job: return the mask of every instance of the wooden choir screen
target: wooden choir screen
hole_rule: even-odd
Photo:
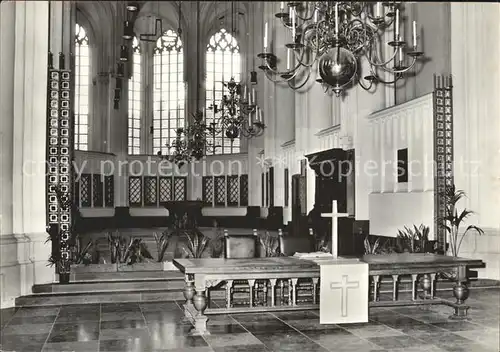
[[[208,206],[248,206],[248,175],[229,175],[227,176],[204,176],[202,179],[202,192],[203,202]]]
[[[129,176],[128,191],[129,204],[131,207],[154,206],[159,207],[170,201],[182,201],[187,199],[187,177],[155,176]]]
[[[74,203],[81,208],[89,208],[114,207],[114,176],[112,175],[107,176],[98,174],[83,173],[79,176],[75,177],[74,188],[74,195],[75,193]]]

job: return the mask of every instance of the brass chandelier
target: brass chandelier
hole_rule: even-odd
[[[171,162],[181,166],[192,161],[200,160],[205,154],[207,143],[206,135],[208,128],[204,122],[203,114],[201,111],[197,111],[193,116],[192,122],[185,128],[178,128],[176,131],[176,138],[170,143],[165,143],[169,153],[163,157]]]
[[[216,114],[220,112],[220,117],[208,127],[210,133],[215,137],[224,131],[226,137],[233,140],[242,136],[248,138],[258,137],[263,134],[265,127],[262,115],[262,111],[256,104],[255,89],[249,90],[247,86],[235,81],[234,76],[227,82],[223,82],[224,87],[227,88],[227,94],[223,95],[220,108],[216,105],[210,107]]]
[[[317,1],[313,2],[280,2],[280,12],[275,15],[291,34],[292,41],[286,45],[287,50],[286,69],[277,67],[278,57],[268,50],[268,22],[264,26],[264,52],[257,55],[263,62],[260,67],[265,73],[267,78],[275,82],[286,82],[291,89],[300,89],[307,83],[316,63],[319,76],[316,81],[323,85],[325,91],[332,90],[338,97],[347,88],[357,83],[367,91],[376,83],[392,84],[404,77],[405,73],[412,69],[419,58],[424,54],[418,49],[416,21],[413,21],[411,46],[408,46],[400,32],[402,2],[350,2]],[[388,43],[391,52],[386,59],[380,58],[384,31],[393,27],[394,38]],[[361,78],[360,62],[362,57],[366,58],[370,67],[368,74]],[[386,71],[394,76],[389,81],[380,76]]]

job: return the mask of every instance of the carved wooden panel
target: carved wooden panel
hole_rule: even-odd
[[[444,228],[440,226],[439,219],[445,215],[446,205],[446,199],[444,195],[447,187],[451,187],[454,183],[453,168],[453,162],[454,158],[453,151],[453,121],[452,80],[451,76],[434,76],[434,85],[435,89],[433,94],[434,104],[434,159],[436,167],[435,174],[434,194],[435,202],[435,232],[439,248],[444,253],[446,249],[446,233]]]
[[[100,174],[93,174],[92,177],[92,198],[93,204],[92,202],[93,207],[103,207],[103,182]]]
[[[70,245],[72,217],[71,208],[67,203],[74,202],[73,168],[72,170],[73,150],[72,96],[71,89],[74,79],[71,71],[64,68],[65,57],[61,53],[59,57],[59,69],[54,68],[52,64],[53,60],[52,54],[49,53],[48,81],[47,92],[47,122],[46,133],[47,137],[46,156],[47,165],[46,176],[46,182],[47,196],[46,200],[47,212],[47,224],[55,234],[59,234],[59,243],[52,243],[52,254],[60,256],[61,260],[57,268],[59,273],[68,272],[71,261],[71,250]],[[58,200],[56,192],[58,187],[62,198]]]
[[[214,178],[215,180],[215,205],[217,205],[224,206],[226,201],[226,177],[224,176],[219,176]]]
[[[248,204],[248,175],[241,175],[240,178],[240,206],[247,206]]]
[[[81,207],[90,207],[91,205],[91,174],[82,174],[80,180],[80,191]]]
[[[157,185],[157,177],[155,176],[147,176],[149,177],[144,177],[144,205],[149,205],[147,206],[156,205],[157,203],[157,196],[158,192]]]
[[[110,176],[105,176],[104,186],[104,190],[105,206],[108,207],[114,207],[114,176],[112,175],[108,175]]]
[[[186,200],[187,194],[187,190],[186,186],[187,182],[187,178],[185,177],[174,177],[174,200],[177,201],[182,201]]]
[[[173,197],[172,196],[172,178],[170,177],[160,177],[159,180],[159,200],[160,204],[170,201],[172,201]]]
[[[237,206],[239,201],[239,182],[238,177],[237,175],[233,175],[231,176],[227,176],[227,205],[230,206]]]
[[[132,206],[141,206],[142,204],[142,177],[130,176],[129,179],[129,205]]]
[[[204,176],[202,179],[202,193],[203,201],[208,204],[211,205],[213,204],[214,192],[214,180],[212,176]]]

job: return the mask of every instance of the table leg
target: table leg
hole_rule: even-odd
[[[288,279],[288,305],[292,306],[292,292],[293,294],[292,285],[292,280],[290,279]]]
[[[417,286],[416,288],[417,282],[418,274],[412,274],[412,301],[415,301],[416,299],[416,292]]]
[[[195,310],[193,303],[193,298],[195,294],[194,282],[193,281],[189,279],[188,275],[186,275],[185,278],[185,288],[183,293],[184,297],[186,300],[183,306],[184,310],[184,316],[181,321],[183,323],[192,322],[193,318],[193,314]]]
[[[275,288],[277,279],[270,279],[271,289],[271,307],[274,307],[275,305]]]
[[[374,284],[373,293],[373,301],[376,302],[378,301],[378,291],[379,275],[374,275],[373,278],[373,286]]]
[[[280,282],[280,305],[284,305],[284,279],[281,279]]]
[[[252,307],[254,306],[254,299],[253,295],[254,291],[255,279],[250,279],[252,280],[248,280],[249,290],[249,306]]]
[[[297,300],[297,286],[298,278],[293,278],[292,280],[291,278],[292,290],[292,305],[295,306],[297,305],[296,298]]]
[[[392,275],[393,281],[393,301],[396,301],[398,296],[398,281],[399,275]]]
[[[207,301],[205,295],[205,288],[199,289],[196,286],[196,293],[193,299],[193,304],[196,310],[197,310],[197,314],[194,318],[194,324],[193,322],[194,327],[189,333],[190,336],[210,335],[206,328],[207,326],[206,324],[208,319],[203,313],[207,305]]]
[[[317,304],[317,285],[319,281],[319,278],[312,278],[313,288],[313,304]]]
[[[431,273],[433,274],[430,274],[431,283],[430,292],[431,299],[434,299],[435,297],[435,287],[436,273]]]
[[[453,293],[456,300],[456,304],[454,308],[454,314],[449,317],[450,319],[459,320],[463,320],[468,319],[467,314],[469,307],[465,305],[465,301],[466,301],[469,295],[469,290],[466,283],[467,282],[466,271],[466,267],[458,267],[457,270],[457,281],[453,289]]]
[[[231,308],[232,304],[231,299],[232,301],[231,293],[233,282],[233,280],[227,280],[226,285],[226,306],[227,308]]]

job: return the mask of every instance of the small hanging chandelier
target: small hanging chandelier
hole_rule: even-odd
[[[193,115],[193,122],[185,128],[178,128],[176,131],[176,137],[171,144],[167,143],[168,154],[164,156],[165,159],[180,166],[202,158],[205,154],[207,143],[206,135],[207,127],[203,121],[203,113],[199,111]]]
[[[356,83],[368,91],[376,83],[392,84],[404,77],[405,73],[409,71],[423,54],[418,48],[416,29],[416,22],[413,20],[412,44],[406,52],[404,50],[407,46],[400,32],[400,18],[401,2],[386,2],[316,1],[314,2],[296,2],[280,3],[280,12],[275,15],[291,35],[291,42],[287,44],[286,70],[277,68],[278,57],[268,50],[268,23],[265,23],[264,34],[264,52],[257,55],[263,62],[260,67],[269,79],[275,82],[285,82],[293,89],[298,89],[304,86],[310,78],[313,67],[316,63],[319,76],[317,80],[326,90],[332,90],[338,97],[348,87]],[[386,60],[379,57],[384,31],[393,26],[394,38],[388,43],[392,52]],[[361,79],[360,61],[363,56],[370,64],[370,72]],[[381,72],[390,72],[394,79],[384,80],[381,76]]]
[[[226,137],[232,140],[239,138],[241,136],[248,138],[258,137],[263,134],[266,127],[263,120],[262,111],[256,104],[255,90],[253,87],[251,90],[246,86],[236,82],[233,77],[227,82],[223,82],[224,87],[228,89],[228,94],[224,94],[221,101],[220,108],[216,105],[210,107],[214,112],[214,114],[220,113],[220,117],[208,127],[208,132],[215,137],[224,132]]]

